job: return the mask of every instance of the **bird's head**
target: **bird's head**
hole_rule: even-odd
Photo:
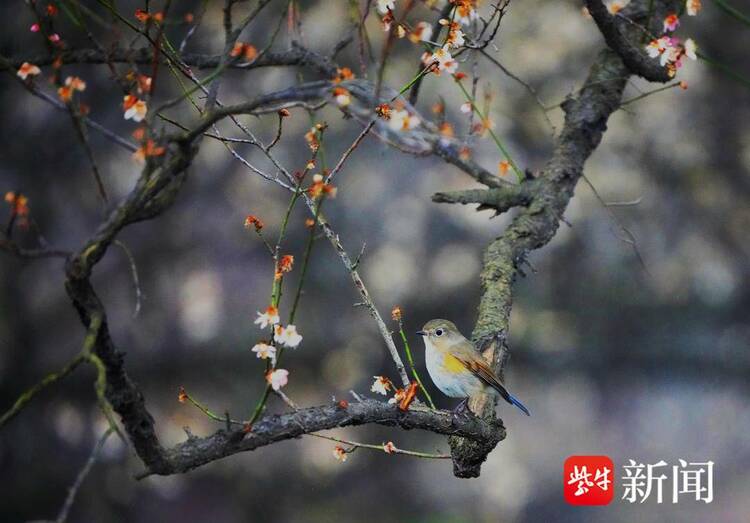
[[[425,340],[439,347],[453,345],[461,342],[466,339],[458,330],[455,324],[448,320],[442,319],[433,319],[425,324],[421,330],[416,333],[426,338]]]

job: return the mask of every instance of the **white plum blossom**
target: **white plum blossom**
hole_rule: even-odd
[[[266,379],[268,383],[274,391],[278,391],[288,383],[288,379],[289,371],[285,369],[276,369],[266,375]]]
[[[254,323],[259,325],[261,329],[266,328],[269,324],[274,325],[278,324],[280,320],[277,307],[269,306],[263,314],[259,311],[257,312],[258,316],[254,322]]]
[[[299,345],[303,338],[297,331],[295,325],[290,324],[285,327],[278,325],[275,327],[274,338],[275,341],[289,347],[295,348]]]
[[[341,462],[345,462],[347,459],[348,455],[346,451],[343,447],[337,445],[333,450],[332,453],[335,459],[336,459]]]
[[[135,122],[140,122],[144,120],[148,111],[147,103],[143,100],[137,99],[130,95],[126,95],[124,103],[125,108],[123,116],[125,120],[131,119]]]
[[[264,359],[270,359],[273,366],[276,362],[276,347],[262,342],[257,344],[252,348],[252,352],[256,353],[257,358]]]
[[[453,58],[446,45],[445,47],[438,49],[432,54],[431,59],[433,62],[437,62],[438,70],[440,72],[444,71],[450,74],[455,73],[458,67],[458,63]]]
[[[392,113],[388,124],[391,129],[398,131],[410,130],[419,126],[421,120],[415,115],[409,114],[407,110],[394,110]]]
[[[420,21],[422,22],[417,23],[415,27],[410,36],[410,39],[415,43],[420,41],[425,42],[429,42],[432,36],[433,30],[431,25],[424,21]]]
[[[479,19],[479,15],[476,9],[472,6],[467,3],[456,7],[450,17],[448,17],[463,25],[468,25]]]
[[[340,87],[336,87],[333,91],[334,98],[336,102],[339,106],[345,107],[351,103],[351,98],[350,94],[348,90]]]
[[[383,376],[373,376],[375,379],[371,387],[371,391],[379,394],[386,395],[388,391],[391,387],[391,383],[389,379]]]

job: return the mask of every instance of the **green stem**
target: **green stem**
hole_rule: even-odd
[[[11,408],[0,417],[0,427],[2,427],[19,413],[25,406],[29,402],[33,399],[36,394],[46,387],[55,383],[68,375],[72,372],[86,359],[83,354],[79,354],[74,359],[69,362],[59,371],[48,374],[39,382],[20,395]]]
[[[434,403],[432,399],[426,389],[423,385],[421,380],[417,372],[413,359],[408,341],[404,331],[403,326],[401,321],[399,321],[399,332],[404,345],[407,358],[412,374],[419,385],[420,389],[423,393],[428,401],[432,409],[436,408]]]
[[[103,318],[99,315],[92,315],[89,326],[82,349],[78,355],[69,362],[59,371],[48,374],[39,382],[20,395],[11,408],[0,417],[0,428],[17,415],[25,406],[29,402],[33,399],[36,394],[48,386],[53,384],[72,373],[83,361],[91,361],[91,355]]]
[[[255,408],[248,422],[252,426],[257,420],[260,416],[263,410],[271,389],[270,385],[267,384],[262,395]]]
[[[389,101],[392,102],[396,100],[396,99],[409,89],[426,74],[429,72],[433,64],[430,64],[423,69],[414,77],[406,84],[401,88],[397,95],[396,95]]]
[[[291,198],[284,217],[277,241],[274,251],[274,280],[272,288],[271,304],[275,307],[278,307],[281,297],[281,289],[283,277],[277,279],[275,276],[279,259],[281,244],[286,234],[291,214],[294,207],[301,194],[301,185],[298,185]]]
[[[654,8],[654,0],[649,0],[648,8],[647,13],[647,18],[645,26],[646,27],[646,31],[642,38],[643,43],[644,42],[648,41],[649,37],[648,33],[650,32],[651,25],[651,21],[653,16]]]
[[[714,67],[718,69],[736,81],[742,84],[747,87],[750,87],[750,80],[744,76],[736,72],[728,66],[712,59],[701,53],[697,53],[698,58],[709,65]]]
[[[309,171],[306,168],[297,186],[286,212],[285,216],[277,242],[274,255],[274,261],[278,263],[278,255],[280,250],[280,246],[286,232],[292,210],[294,205],[301,195],[303,191],[302,186],[302,181]],[[248,424],[252,425],[258,419],[262,412],[271,390],[270,384],[266,384],[264,391],[256,406]],[[274,285],[272,289],[272,304],[277,308],[281,297],[281,282],[284,278],[280,278],[277,282],[274,278]],[[282,347],[277,347],[277,354],[276,363],[283,352]],[[269,360],[267,360],[266,367],[266,373],[270,372],[272,368]],[[320,147],[313,153],[312,160],[316,158]],[[272,325],[271,342],[273,345],[273,327]],[[321,147],[322,145],[322,132],[320,132]],[[276,268],[274,266],[274,274]],[[277,368],[275,364],[273,368]]]
[[[668,85],[660,87],[650,91],[645,92],[639,95],[624,101],[620,105],[622,106],[633,103],[654,94],[679,86],[681,82],[678,81]]]
[[[750,26],[750,17],[749,17],[727,3],[723,0],[714,0],[720,9],[730,16],[745,24],[746,25]]]
[[[206,416],[215,421],[226,423],[228,418],[225,416],[220,416],[214,413],[207,407],[199,402],[190,395],[185,392],[185,395],[189,402],[203,412]],[[229,419],[229,423],[235,424],[242,425],[243,423],[237,420]]]
[[[523,179],[523,175],[498,137],[491,128],[487,127],[487,129],[496,144],[514,171],[517,177],[519,184]],[[479,117],[483,123],[486,122],[486,118],[477,106],[475,102],[460,81],[456,81],[456,83],[460,88],[467,100],[471,105],[473,110]]]
[[[271,305],[278,308],[282,294],[281,289],[282,288],[283,276],[277,279],[275,275],[279,258],[280,247],[285,235],[293,208],[301,193],[301,184],[299,184],[294,193],[287,208],[275,248],[274,255],[274,278],[272,288]],[[259,417],[263,410],[271,389],[270,385],[266,384],[264,391],[255,408],[249,422],[251,426]],[[266,374],[272,370],[270,360],[266,362]],[[273,333],[274,327],[272,324],[271,329],[271,342],[273,345]],[[278,347],[277,351],[281,352],[282,347]]]
[[[301,296],[304,283],[315,238],[318,220],[323,202],[323,198],[320,198],[315,209],[314,222],[309,234],[305,250],[301,269],[300,278],[295,297],[289,318],[289,324],[293,324],[298,306]],[[277,363],[279,355],[281,354],[277,354]]]

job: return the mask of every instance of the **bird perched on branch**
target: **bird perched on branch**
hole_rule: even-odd
[[[519,400],[509,393],[502,382],[470,341],[461,334],[452,322],[442,319],[435,319],[426,323],[421,331],[416,332],[424,338],[426,353],[426,365],[430,376],[438,389],[448,396],[455,398],[464,398],[456,410],[465,410],[469,398],[481,392],[498,394],[507,402],[517,407],[527,415],[530,415],[529,411]]]

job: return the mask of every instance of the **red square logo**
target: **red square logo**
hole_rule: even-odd
[[[564,462],[563,487],[565,500],[572,505],[608,505],[614,497],[614,463],[608,456],[571,456]]]

